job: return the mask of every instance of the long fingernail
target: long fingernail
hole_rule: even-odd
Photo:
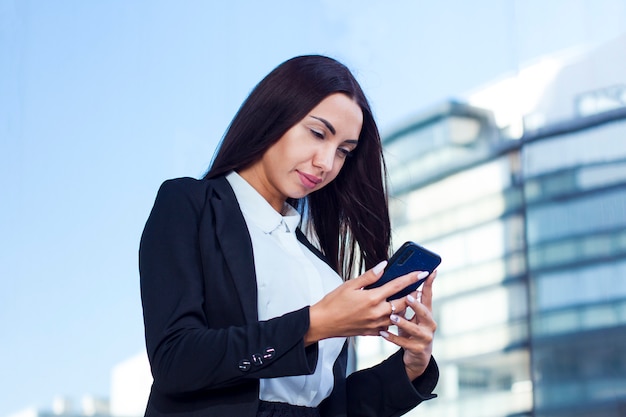
[[[393,313],[390,317],[390,320],[394,323],[398,323],[400,319],[398,315],[394,314]]]
[[[414,298],[410,293],[408,296],[407,294],[407,299],[409,302],[410,303],[414,303],[416,300],[415,296]]]
[[[422,279],[428,277],[429,273],[430,274],[428,271],[423,271],[418,274],[418,279]]]
[[[387,338],[389,337],[389,333],[385,331],[379,331],[380,336],[385,337],[383,338]]]
[[[387,263],[387,261],[385,260],[376,265],[373,269],[373,272],[377,275],[386,267]]]

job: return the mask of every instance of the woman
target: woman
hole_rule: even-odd
[[[438,369],[431,355],[433,336],[436,326],[431,314],[433,272],[425,283],[421,303],[416,294],[389,303],[386,298],[428,273],[414,272],[376,289],[361,290],[381,277],[389,253],[390,233],[380,137],[366,98],[347,67],[324,56],[300,56],[282,63],[257,85],[235,116],[204,179],[185,178],[167,181],[161,187],[142,236],[140,248],[140,274],[147,347],[154,380],[145,416],[399,416],[430,397],[438,379]],[[380,365],[346,376],[348,336],[381,335],[402,348]],[[410,306],[417,314],[409,321],[402,313]],[[391,324],[398,325],[398,336],[386,331]],[[316,244],[310,244],[300,226]]]

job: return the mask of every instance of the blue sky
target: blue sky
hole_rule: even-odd
[[[109,395],[109,372],[114,365],[144,349],[138,280],[137,253],[139,238],[159,184],[168,177],[202,176],[228,123],[251,88],[278,63],[298,54],[321,53],[340,59],[353,70],[368,95],[383,134],[406,121],[412,115],[508,73],[537,56],[582,43],[601,42],[626,31],[626,6],[622,0],[491,0],[399,1],[349,0],[273,1],[37,0],[0,0],[0,246],[0,326],[2,333],[0,347],[0,417],[28,406],[49,407],[54,395],[67,395],[78,401],[83,394]]]

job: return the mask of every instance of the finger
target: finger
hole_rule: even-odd
[[[355,288],[363,288],[376,282],[381,277],[384,270],[387,264],[387,261],[383,261],[378,264],[358,277],[353,279],[349,281]]]
[[[415,307],[415,316],[411,318],[411,322],[417,325],[422,326],[428,328],[434,332],[436,329],[437,325],[431,312],[427,310],[425,306],[421,305],[419,307]]]
[[[434,280],[437,276],[437,272],[435,269],[430,275],[427,280],[426,280],[422,289],[421,299],[421,303],[426,306],[428,310],[432,311],[432,299],[433,293],[432,288]]]
[[[422,346],[427,345],[428,337],[424,337],[424,340],[418,340],[414,337],[410,337],[397,335],[389,331],[380,331],[379,334],[381,336],[392,343],[405,349],[406,350],[418,350]]]
[[[432,328],[428,325],[418,325],[408,320],[392,315],[390,318],[393,324],[397,326],[399,332],[402,336],[398,335],[398,337],[410,338],[427,344],[431,342],[434,336],[436,324],[432,323]]]
[[[405,338],[396,335],[388,331],[380,331],[379,334],[381,336],[385,339],[398,346],[405,348],[407,348],[409,344],[409,340]]]
[[[428,272],[415,271],[394,279],[385,284],[378,289],[385,298],[387,298],[400,291],[404,289],[410,285],[416,283],[420,279],[426,277],[422,274],[428,274]]]
[[[398,337],[416,336],[416,329],[417,325],[411,321],[398,315],[392,314],[389,318],[392,324],[398,328]]]
[[[411,323],[427,329],[434,333],[437,328],[437,324],[435,321],[431,311],[422,304],[416,301],[409,306],[413,309],[415,314],[412,318],[408,319],[405,318],[405,320]]]
[[[389,306],[387,310],[385,310],[385,314],[387,319],[392,315],[396,315],[404,317],[406,312],[407,306],[407,301],[405,297],[388,301],[383,301],[383,305],[385,303]]]
[[[421,301],[420,291],[410,294],[405,297],[408,306],[413,310],[414,314],[415,315],[410,318],[414,323],[419,324],[425,321],[428,326],[433,322],[432,312],[432,308],[430,308]]]

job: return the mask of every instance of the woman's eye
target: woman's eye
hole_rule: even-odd
[[[351,151],[348,149],[342,148],[338,148],[337,151],[338,153],[341,158],[345,158],[351,156]]]
[[[311,133],[316,137],[320,139],[324,139],[324,133],[320,131],[314,129],[310,129]]]

